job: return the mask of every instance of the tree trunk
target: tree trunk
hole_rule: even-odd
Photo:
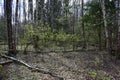
[[[26,4],[25,0],[23,2],[23,10],[24,18],[24,22],[25,24],[27,19],[26,18],[27,15],[26,10]]]
[[[101,41],[102,43],[101,36],[101,26],[100,24],[98,32],[99,42],[99,50],[103,49],[102,48],[102,46]]]
[[[4,0],[4,16],[6,19],[6,0]]]
[[[84,42],[83,45],[83,49],[86,48],[86,44],[85,33],[84,20],[83,19],[84,13],[83,8],[84,4],[84,0],[82,0],[82,7],[81,12],[82,20],[82,24],[83,34],[83,38]]]
[[[106,49],[109,50],[109,31],[107,25],[106,12],[105,4],[105,0],[101,0],[101,5],[103,16],[104,23],[105,31],[106,44]]]
[[[16,3],[15,16],[15,22],[14,31],[15,29],[14,34],[14,40],[15,46],[16,46],[18,42],[18,37],[17,39],[18,35],[18,4],[19,0],[17,0]]]
[[[7,19],[7,25],[8,39],[8,49],[9,47],[8,55],[13,55],[11,56],[16,55],[16,48],[13,37],[12,28],[12,0],[6,0],[6,7],[5,5],[6,9],[6,13],[5,11]]]
[[[33,19],[33,0],[28,0],[28,10],[29,8],[28,13],[29,11],[28,16],[29,20],[32,21]]]
[[[50,0],[50,15],[51,17],[50,22],[51,32],[53,32],[54,23],[53,19],[54,21],[54,0]]]
[[[116,14],[117,18],[116,16],[117,20],[116,19],[117,23],[117,31],[116,36],[117,34],[116,39],[116,46],[115,44],[116,48],[116,55],[115,53],[116,59],[120,56],[120,9],[119,11],[120,7],[120,1],[118,0],[117,1],[116,5],[117,9]]]

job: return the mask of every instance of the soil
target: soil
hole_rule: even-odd
[[[64,79],[65,80],[120,80],[120,61],[118,60],[116,64],[109,58],[110,56],[104,51],[80,51],[74,52],[76,51],[72,51],[70,52],[56,52],[40,53],[36,53],[30,52],[26,54],[18,53],[16,58],[22,60],[32,66],[40,68],[43,68],[57,74],[58,75],[63,77]],[[9,65],[6,70],[7,71],[7,75],[6,80],[58,80],[58,79],[51,76],[50,75],[32,71],[26,67],[20,64],[14,63],[13,63]]]

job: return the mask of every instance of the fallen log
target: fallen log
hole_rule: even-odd
[[[65,79],[61,77],[56,74],[49,71],[50,70],[45,70],[45,69],[38,67],[40,68],[34,67],[28,64],[23,61],[10,56],[4,55],[0,55],[4,58],[6,58],[14,61],[18,63],[23,65],[29,69],[32,69],[30,70],[40,72],[44,74],[49,74],[50,76],[58,78],[59,80],[63,80]]]

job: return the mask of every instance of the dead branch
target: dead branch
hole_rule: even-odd
[[[7,61],[3,62],[0,62],[0,65],[4,65],[3,66],[14,62],[12,61]]]
[[[28,64],[23,61],[10,56],[4,55],[0,55],[4,58],[6,58],[14,61],[21,64],[30,69],[33,71],[35,71],[40,72],[44,74],[48,74],[53,77],[59,78],[59,80],[63,80],[65,79],[59,76],[54,73],[53,73],[48,70],[43,69],[39,67],[40,68],[34,67]]]

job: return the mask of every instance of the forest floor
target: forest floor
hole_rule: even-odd
[[[35,53],[29,52],[29,53],[25,55],[26,54],[19,53],[17,56],[18,59],[22,60],[32,66],[36,67],[40,67],[50,71],[57,74],[62,77],[66,79],[64,80],[120,80],[120,63],[118,60],[117,64],[113,64],[115,63],[110,61],[112,60],[109,59],[110,56],[104,51],[80,51],[74,52],[76,51],[73,51],[69,52],[57,52],[39,53]],[[6,70],[7,71],[7,75],[6,80],[59,80],[49,75],[38,72],[31,71],[31,70],[24,66],[19,64],[13,63],[9,65]]]

